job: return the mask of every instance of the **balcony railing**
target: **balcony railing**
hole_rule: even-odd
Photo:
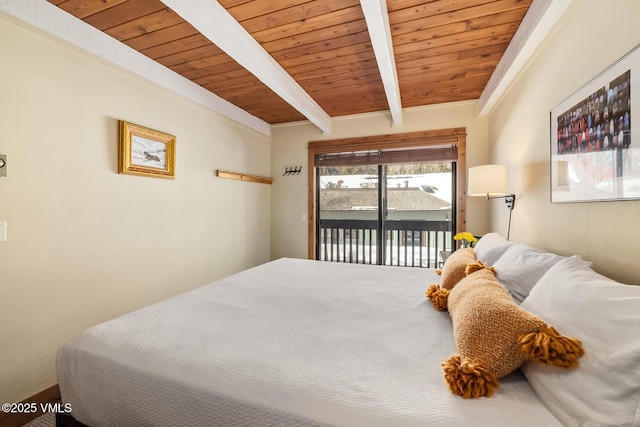
[[[320,219],[317,256],[319,260],[353,263],[394,265],[414,267],[437,268],[442,266],[442,261],[441,251],[451,251],[453,242],[450,221],[389,220],[385,221],[382,242],[378,241],[378,224],[377,220],[331,219]],[[378,253],[383,253],[383,259],[379,258]],[[378,251],[378,245],[382,246],[382,250]]]

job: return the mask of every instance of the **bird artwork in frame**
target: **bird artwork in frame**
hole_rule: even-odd
[[[119,124],[119,174],[126,174],[175,179],[175,151],[176,137],[172,135],[121,120]]]

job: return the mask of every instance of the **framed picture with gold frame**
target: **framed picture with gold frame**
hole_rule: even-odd
[[[175,179],[175,153],[176,137],[172,135],[121,120],[119,124],[119,166],[118,173],[156,177],[171,179]]]

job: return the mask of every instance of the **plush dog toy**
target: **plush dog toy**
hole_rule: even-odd
[[[578,360],[584,353],[581,342],[577,339],[563,336],[536,316],[526,311],[513,302],[508,292],[495,278],[495,271],[479,261],[466,266],[467,276],[450,291],[445,292],[441,289],[435,289],[432,293],[439,301],[437,308],[442,307],[448,309],[453,321],[455,342],[458,353],[442,363],[446,380],[452,393],[468,398],[486,396],[491,396],[498,385],[498,379],[505,376],[516,369],[528,359],[551,365],[567,368],[578,366]]]

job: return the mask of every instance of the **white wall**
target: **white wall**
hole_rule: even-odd
[[[54,366],[56,348],[75,334],[92,325],[196,287],[232,273],[270,260],[270,212],[271,186],[216,178],[213,171],[218,168],[266,176],[271,174],[269,139],[192,103],[114,69],[14,23],[10,18],[0,15],[0,153],[8,155],[8,176],[0,179],[0,219],[8,221],[8,241],[0,244],[0,402],[17,402],[56,383]],[[118,118],[177,135],[176,180],[168,180],[117,174]]]
[[[274,126],[272,133],[272,168],[274,179],[272,194],[272,258],[286,257],[308,258],[308,222],[301,220],[301,214],[308,215],[308,186],[307,149],[309,141],[345,138],[460,127],[467,127],[467,166],[484,165],[488,159],[488,119],[475,116],[476,102],[463,102],[408,109],[404,111],[403,125],[391,127],[390,115],[386,113],[376,113],[345,117],[334,119],[332,133],[323,135],[314,125],[302,123]],[[477,234],[485,234],[489,228],[489,219],[487,215],[487,201],[476,198],[467,198],[467,230]],[[301,175],[282,176],[286,167],[303,166]]]
[[[566,255],[578,254],[593,262],[596,270],[619,280],[640,284],[640,265],[635,259],[640,253],[640,229],[637,224],[640,201],[633,201],[555,204],[550,204],[549,152],[549,113],[552,108],[640,43],[640,3],[636,0],[617,0],[613,2],[598,0],[583,0],[573,5],[532,62],[521,74],[496,109],[490,115],[489,125],[491,161],[508,165],[508,186],[517,196],[513,217],[512,240],[522,241]],[[493,209],[492,229],[499,229],[507,222],[507,209]],[[640,126],[640,120],[632,120],[633,128]],[[640,88],[631,88],[636,97]]]

